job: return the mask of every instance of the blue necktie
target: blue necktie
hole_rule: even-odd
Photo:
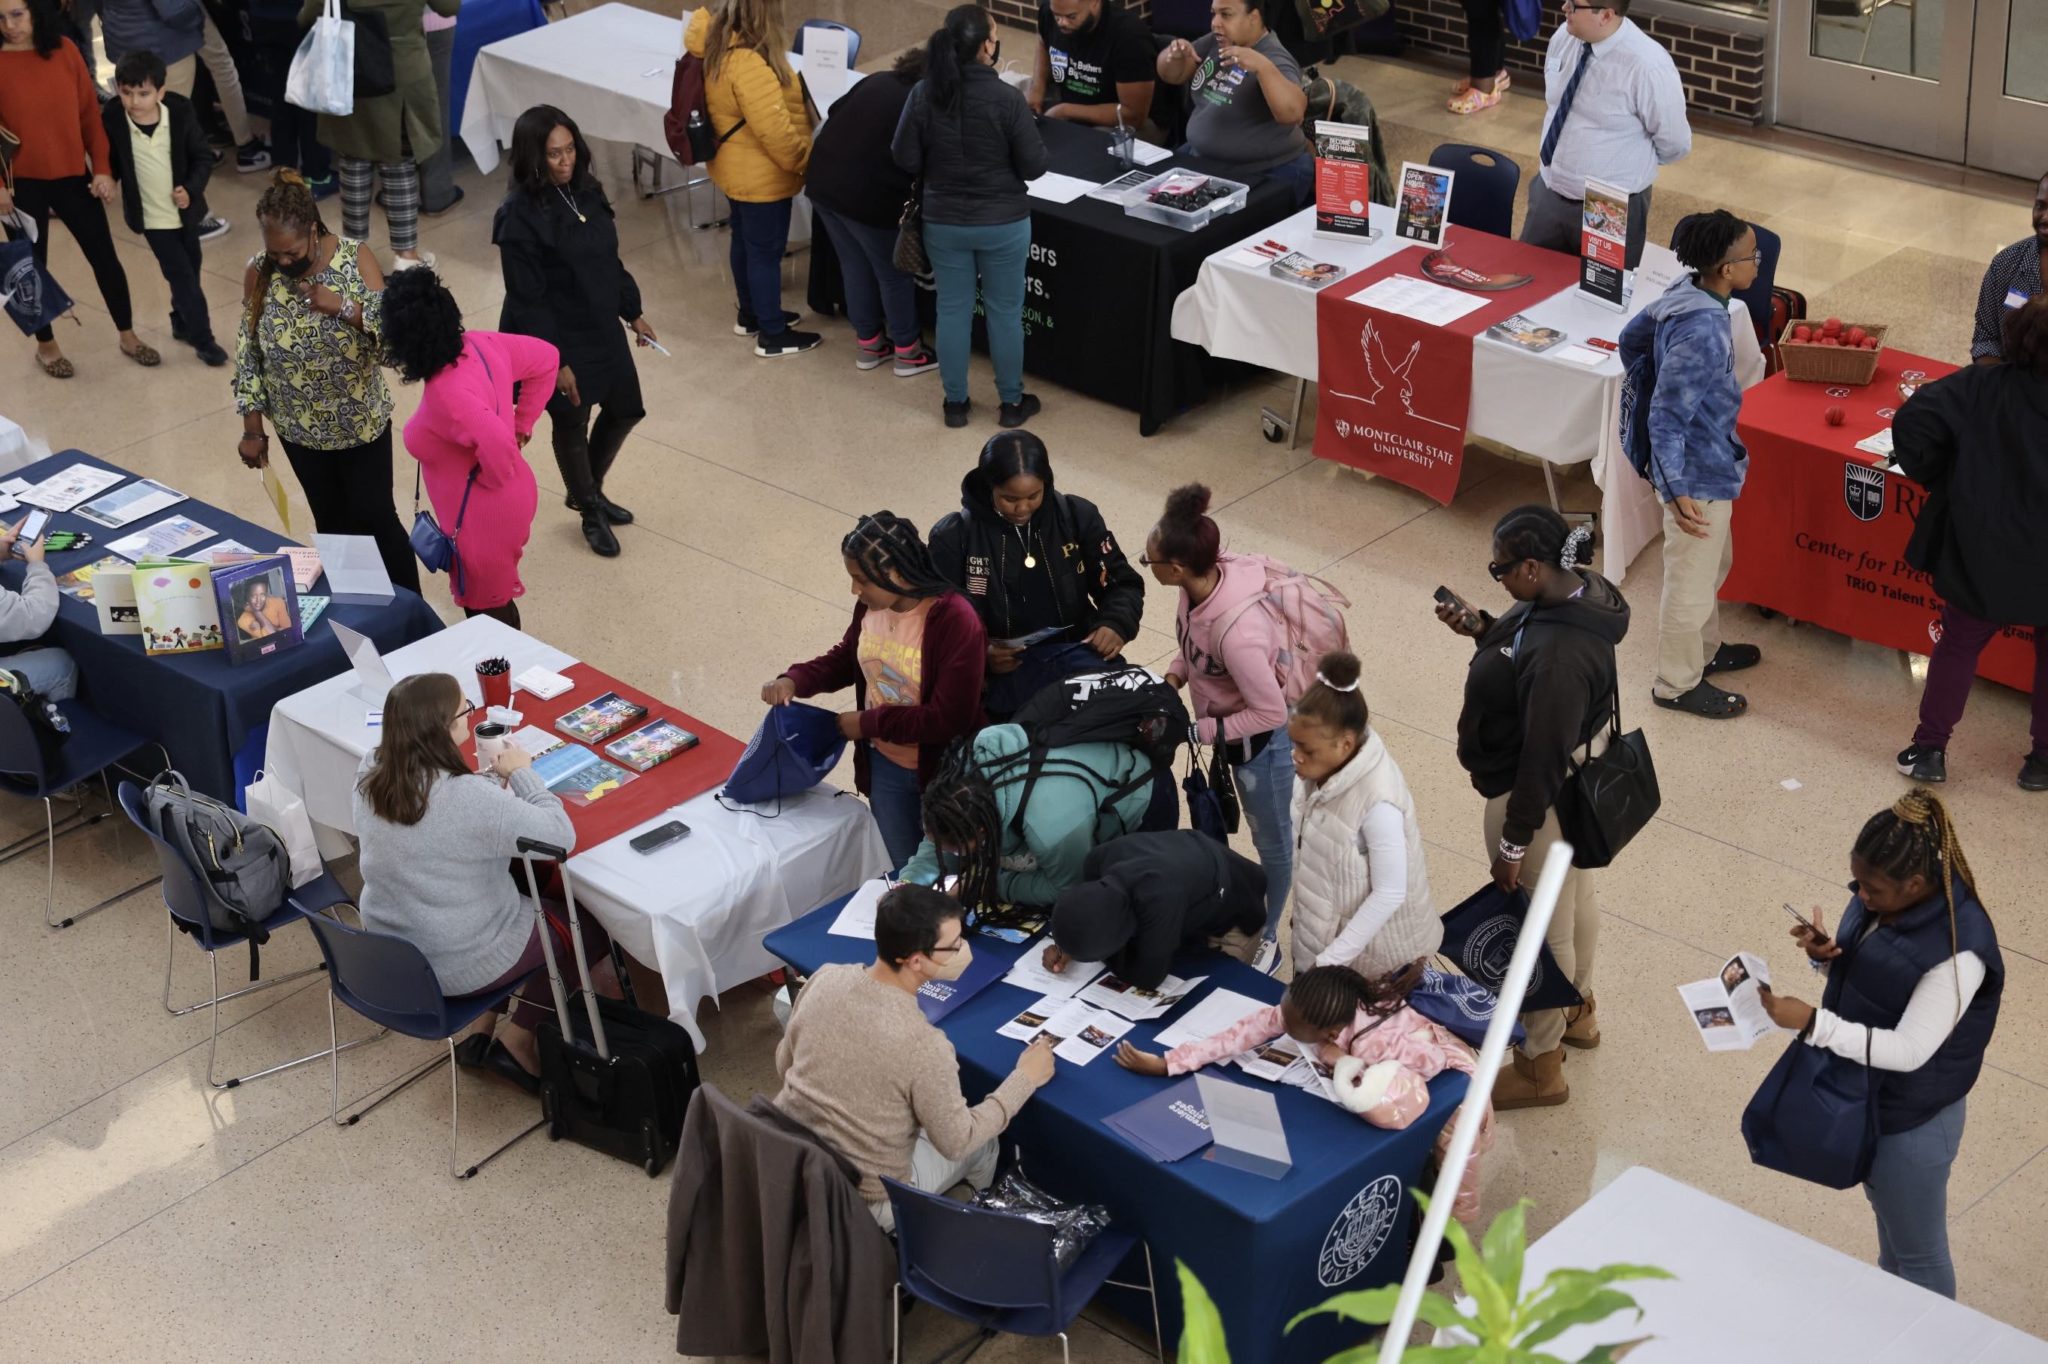
[[[1582,43],[1581,57],[1568,82],[1540,145],[1540,162],[1545,167],[1550,165],[1565,122],[1569,114],[1577,91],[1588,69],[1593,52],[1593,45],[1589,43]]]

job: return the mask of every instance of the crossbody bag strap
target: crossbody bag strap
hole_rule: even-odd
[[[480,472],[480,464],[473,466],[467,478],[455,525],[451,532],[451,538],[459,533],[466,517],[466,508]],[[494,415],[500,415],[496,398],[495,377],[483,348],[472,340],[469,345],[484,370],[490,390]]]

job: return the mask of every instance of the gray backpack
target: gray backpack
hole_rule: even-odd
[[[194,793],[180,773],[168,769],[153,780],[145,793],[146,807],[154,828],[185,855],[206,881],[209,922],[214,931],[245,934],[284,907],[291,883],[288,853],[278,835],[265,825],[252,821],[229,805]]]

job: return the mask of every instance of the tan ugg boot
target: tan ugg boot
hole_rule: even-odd
[[[1530,1059],[1517,1050],[1512,1053],[1512,1066],[1497,1074],[1492,1095],[1493,1108],[1498,1112],[1531,1107],[1562,1105],[1569,1099],[1569,1088],[1561,1075],[1564,1053],[1562,1046]]]
[[[1564,1045],[1582,1049],[1590,1049],[1599,1047],[1601,1036],[1597,1015],[1595,997],[1590,991],[1583,994],[1584,1003],[1581,1007],[1564,1009],[1567,1025],[1563,1038]]]

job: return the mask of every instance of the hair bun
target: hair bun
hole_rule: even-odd
[[[1167,522],[1185,525],[1195,524],[1209,512],[1212,498],[1211,490],[1204,484],[1190,483],[1179,487],[1170,492],[1166,500],[1163,518]]]
[[[1354,653],[1339,650],[1324,654],[1318,664],[1318,676],[1325,684],[1337,690],[1347,691],[1356,687],[1362,672],[1361,662]]]
[[[273,178],[276,184],[304,187],[308,184],[301,171],[295,168],[287,167],[280,167]]]

